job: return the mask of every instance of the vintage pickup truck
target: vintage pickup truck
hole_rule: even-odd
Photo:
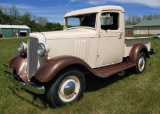
[[[64,20],[64,30],[62,31],[31,33],[29,36],[27,44],[20,41],[18,49],[19,53],[17,54],[10,60],[9,65],[5,65],[6,69],[4,71],[9,80],[13,82],[16,85],[35,93],[40,94],[46,94],[49,101],[54,107],[58,107],[66,105],[75,101],[82,97],[85,86],[85,77],[88,76],[83,74],[87,73],[92,74],[99,77],[105,78],[107,77],[125,70],[131,68],[135,69],[135,73],[141,73],[145,70],[146,64],[146,60],[153,51],[151,47],[150,40],[149,38],[129,38],[125,37],[124,10],[121,6],[99,6],[70,12],[65,15]]]

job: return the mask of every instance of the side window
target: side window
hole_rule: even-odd
[[[102,13],[101,18],[101,29],[104,30],[118,30],[119,26],[119,14],[117,13],[108,12],[106,13]]]

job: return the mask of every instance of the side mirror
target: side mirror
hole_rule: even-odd
[[[103,15],[102,14],[101,18],[108,19],[110,18],[110,14],[107,13]]]
[[[110,14],[105,14],[105,15],[108,20],[110,18]]]

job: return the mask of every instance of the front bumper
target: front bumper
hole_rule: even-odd
[[[11,73],[8,66],[4,64],[5,69],[4,72],[5,76],[15,85],[19,87],[27,90],[37,94],[44,94],[45,92],[45,87],[43,86],[32,85],[32,83],[28,83],[28,84],[22,81],[20,81],[15,78],[17,76],[15,74]]]

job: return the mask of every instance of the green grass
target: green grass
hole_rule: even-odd
[[[13,86],[13,84],[9,82],[6,78],[3,73],[3,69],[2,64],[5,63],[7,64],[14,54],[17,53],[17,46],[20,41],[26,42],[28,39],[17,38],[15,39],[0,39],[0,114],[60,114],[58,113],[67,114],[108,114],[110,113],[115,114],[126,114],[130,113],[137,114],[156,114],[160,113],[160,69],[159,71],[160,65],[160,39],[151,39],[152,46],[155,50],[156,54],[152,55],[150,59],[147,59],[147,67],[145,72],[141,74],[137,75],[130,71],[126,72],[123,76],[114,75],[108,78],[104,79],[99,78],[92,76],[88,76],[87,81],[86,88],[84,93],[84,97],[80,100],[72,104],[58,109],[54,109],[50,107],[45,98],[44,95],[38,95],[30,93],[24,90],[19,89]]]

